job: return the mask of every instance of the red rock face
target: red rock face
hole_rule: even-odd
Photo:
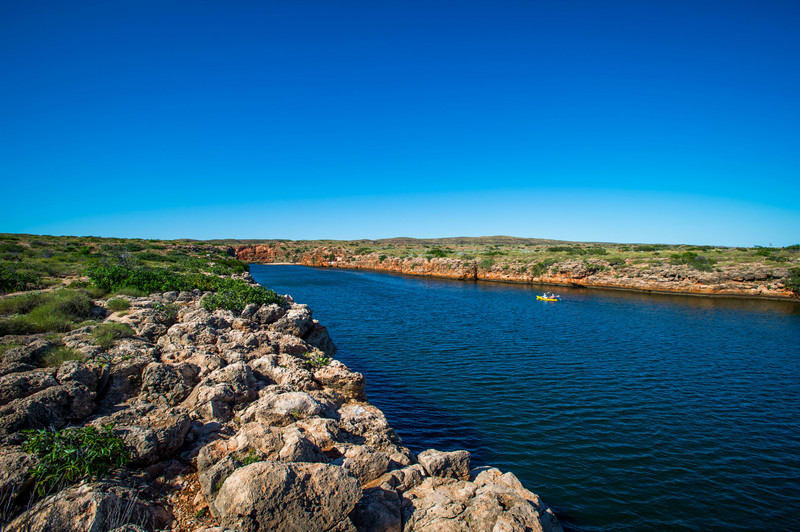
[[[236,255],[239,260],[247,262],[260,263],[267,263],[280,262],[276,259],[281,249],[281,243],[275,243],[277,244],[261,245],[247,245],[239,246],[236,250]]]
[[[625,265],[622,271],[609,266],[593,267],[579,261],[564,261],[555,265],[546,274],[534,276],[527,265],[496,264],[489,268],[480,268],[475,261],[445,258],[431,258],[418,257],[408,258],[390,257],[377,253],[357,254],[341,248],[318,247],[300,252],[292,243],[269,244],[240,246],[237,250],[237,258],[244,261],[259,263],[291,262],[308,266],[355,269],[464,280],[480,280],[519,283],[540,283],[552,285],[593,287],[666,293],[752,297],[778,299],[798,299],[793,293],[783,287],[779,279],[766,276],[759,278],[750,272],[732,271],[700,272],[687,267],[665,265],[636,270]]]

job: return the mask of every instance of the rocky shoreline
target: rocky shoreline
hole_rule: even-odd
[[[312,267],[355,269],[462,280],[538,284],[556,286],[583,287],[685,295],[738,297],[797,301],[799,296],[785,286],[785,279],[791,274],[789,265],[766,265],[762,264],[719,267],[711,271],[703,271],[686,264],[672,264],[666,261],[653,264],[635,264],[629,261],[619,262],[609,258],[565,259],[537,268],[527,264],[498,263],[482,266],[478,261],[452,258],[394,257],[376,252],[361,254],[334,247],[316,247],[291,256],[291,244],[276,243],[268,244],[241,245],[235,248],[238,260],[253,263],[286,263],[289,256],[295,257],[293,263]]]
[[[3,508],[0,530],[17,531],[119,530],[201,530],[206,532],[272,530],[396,531],[427,530],[562,530],[553,513],[512,474],[492,468],[471,468],[469,452],[427,450],[416,456],[406,448],[379,410],[367,401],[364,378],[333,358],[336,349],[324,326],[312,317],[311,310],[284,295],[282,304],[247,305],[241,312],[204,309],[200,301],[209,294],[197,290],[128,298],[131,307],[122,313],[108,310],[108,300],[95,300],[92,311],[100,321],[128,325],[135,333],[104,348],[92,333],[99,325],[83,326],[64,335],[64,345],[81,353],[82,360],[69,360],[56,367],[41,367],[41,357],[54,347],[45,334],[3,338],[3,342],[21,344],[3,353],[0,376],[0,502]],[[109,476],[91,479],[37,497],[31,476],[38,459],[24,450],[25,429],[55,429],[108,425],[131,452],[130,464]],[[252,283],[249,273],[240,277]]]

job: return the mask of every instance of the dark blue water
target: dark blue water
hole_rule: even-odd
[[[439,280],[366,272],[252,265],[254,279],[311,307],[339,348],[338,358],[367,377],[369,400],[383,411],[410,449],[472,450],[474,464],[490,464],[512,472],[553,507],[567,530],[797,530],[800,523],[800,308],[792,303],[651,295],[559,288],[563,301],[554,304],[535,300],[540,287]]]

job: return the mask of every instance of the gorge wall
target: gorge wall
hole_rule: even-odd
[[[657,264],[636,264],[630,261],[620,264],[604,258],[578,259],[566,259],[537,267],[533,264],[518,264],[496,260],[490,265],[483,265],[478,261],[452,258],[394,257],[378,252],[359,254],[336,247],[320,247],[299,251],[294,242],[237,246],[236,253],[238,260],[256,263],[290,262],[307,266],[369,270],[403,274],[465,280],[474,280],[631,290],[649,292],[796,300],[797,296],[785,286],[784,280],[789,274],[789,267],[757,265],[723,266],[712,271],[702,271],[685,264],[670,264],[667,260]]]

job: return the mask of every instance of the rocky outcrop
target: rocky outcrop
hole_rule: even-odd
[[[249,305],[241,312],[204,310],[201,293],[181,292],[132,299],[128,315],[110,314],[105,319],[126,323],[137,333],[104,350],[92,340],[93,324],[65,335],[63,343],[83,354],[85,361],[68,361],[55,368],[40,368],[41,358],[54,345],[38,339],[6,352],[0,367],[0,431],[0,494],[7,530],[212,530],[324,530],[347,531],[400,530],[560,530],[550,511],[512,475],[470,469],[468,451],[425,451],[415,458],[388,423],[382,412],[367,401],[364,377],[332,358],[336,351],[326,329],[314,319],[309,308],[286,297],[283,305]],[[42,497],[34,496],[30,473],[38,460],[22,450],[25,428],[57,429],[66,426],[110,426],[131,453],[129,467],[103,480],[72,485]],[[165,303],[178,306],[168,317],[162,311]]]
[[[485,260],[453,258],[433,258],[428,256],[400,257],[392,256],[391,248],[387,248],[385,254],[381,252],[360,253],[349,248],[321,246],[309,248],[290,242],[239,246],[236,250],[238,259],[263,264],[288,262],[317,267],[372,270],[382,272],[455,279],[586,287],[666,293],[781,299],[797,299],[796,295],[782,282],[789,276],[789,267],[778,264],[767,266],[759,263],[734,266],[722,266],[710,271],[701,271],[687,264],[672,264],[668,257],[653,259],[640,264],[611,257],[576,259],[567,258],[541,264],[535,259],[524,261],[506,261],[500,258]]]

